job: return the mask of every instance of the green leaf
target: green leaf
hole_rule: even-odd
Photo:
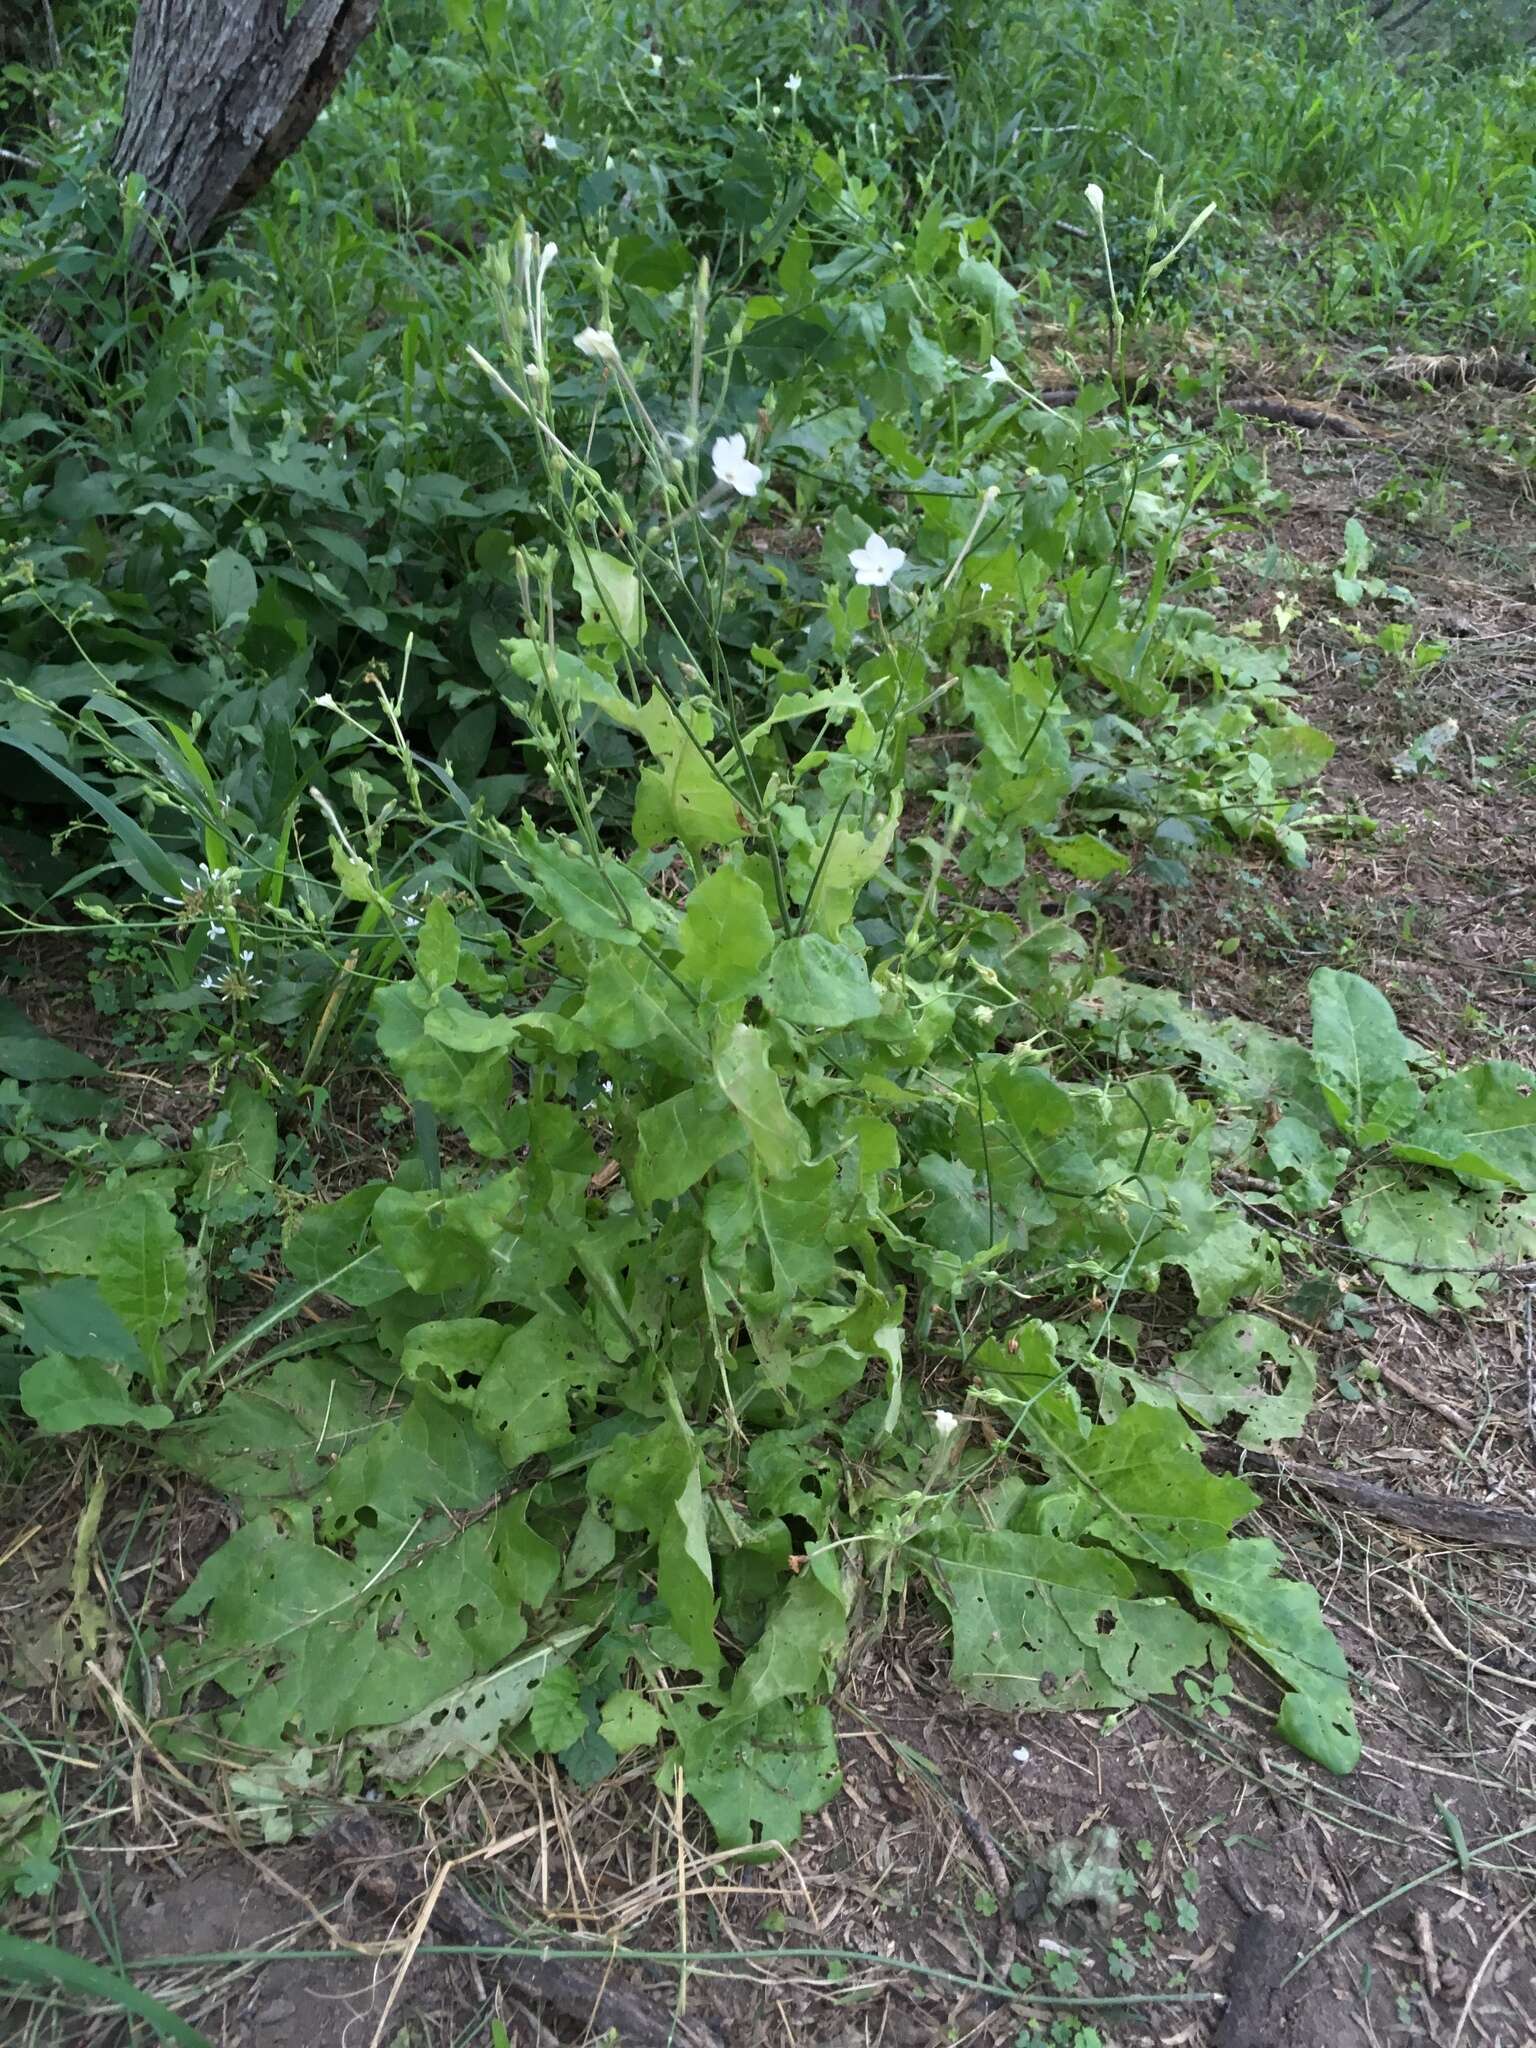
[[[586,547],[571,550],[573,583],[580,599],[584,623],[599,627],[603,639],[615,639],[633,650],[642,643],[646,631],[642,585],[632,566],[601,552]]]
[[[434,898],[428,905],[416,942],[416,971],[423,983],[433,992],[451,988],[457,977],[460,953],[460,936],[451,911],[440,898]]]
[[[1399,1029],[1389,1000],[1359,975],[1327,967],[1317,970],[1310,983],[1313,1058],[1318,1079],[1331,1112],[1343,1130],[1353,1133],[1368,1125],[1382,1097],[1391,1089],[1396,1100],[1404,1083],[1412,1085],[1408,1061],[1412,1046]]]
[[[76,2001],[114,2008],[152,2028],[161,2040],[177,2044],[177,2048],[213,2048],[209,2040],[170,2009],[120,1975],[52,1945],[33,1942],[0,1931],[0,1981],[12,1985],[27,1984],[62,1990]]]
[[[880,997],[871,985],[864,960],[827,936],[810,933],[780,941],[774,949],[763,999],[765,1008],[785,1021],[808,1029],[840,1029],[880,1014]]]
[[[1398,1158],[1446,1169],[1469,1181],[1498,1181],[1529,1192],[1536,1192],[1536,1074],[1512,1062],[1496,1061],[1471,1065],[1435,1085],[1426,1099],[1421,1121],[1392,1144]]]
[[[46,774],[57,779],[100,816],[113,833],[122,865],[134,880],[153,895],[180,900],[190,879],[190,869],[165,851],[158,842],[113,801],[50,754],[20,738],[14,729],[0,727],[0,745],[12,746]]]
[[[739,1002],[755,991],[760,973],[775,941],[759,886],[737,868],[721,867],[711,872],[691,891],[680,929],[680,975],[709,1003]]]
[[[602,1706],[599,1726],[601,1734],[617,1754],[623,1755],[635,1749],[647,1747],[654,1743],[663,1725],[662,1713],[649,1698],[633,1691],[622,1690],[609,1696]]]
[[[1010,776],[1046,773],[1053,782],[1061,769],[1047,740],[1057,691],[1049,662],[1017,662],[1005,675],[987,667],[966,667],[961,679],[964,702],[988,751]]]
[[[1372,1175],[1360,1194],[1344,1208],[1342,1219],[1345,1234],[1360,1256],[1375,1265],[1381,1277],[1396,1294],[1428,1313],[1436,1313],[1442,1294],[1463,1310],[1477,1307],[1495,1279],[1495,1267],[1513,1251],[1519,1257],[1523,1247],[1509,1239],[1516,1230],[1529,1239],[1530,1221],[1517,1210],[1506,1220],[1498,1204],[1442,1181],[1417,1187],[1403,1175],[1386,1170]]]
[[[644,1434],[620,1439],[593,1462],[588,1479],[592,1497],[613,1502],[616,1527],[622,1530],[644,1528],[656,1542],[658,1555],[657,1587],[678,1641],[679,1652],[706,1675],[716,1670],[722,1658],[714,1633],[716,1609],[697,1446],[680,1422],[670,1421]]]
[[[428,1190],[416,1192],[397,1187],[386,1188],[376,1199],[371,1210],[371,1226],[377,1242],[406,1285],[417,1293],[437,1294],[482,1282],[490,1272],[490,1248],[505,1228],[515,1196],[515,1183],[508,1176],[467,1194],[451,1196]]]
[[[56,1081],[99,1076],[103,1071],[94,1060],[40,1033],[16,1005],[0,998],[0,1073],[21,1081]]]
[[[532,892],[550,916],[560,919],[581,935],[626,946],[638,945],[642,936],[660,929],[662,916],[637,876],[606,852],[595,860],[584,851],[574,850],[536,832],[526,820],[516,838],[517,849],[529,871]]]
[[[210,557],[205,566],[205,579],[215,624],[221,631],[244,624],[259,596],[258,580],[252,564],[236,550],[224,549]]]
[[[568,1441],[572,1431],[567,1396],[603,1376],[607,1364],[583,1322],[552,1310],[542,1310],[505,1337],[494,1359],[488,1363],[473,1400],[476,1425],[483,1438],[495,1445],[509,1470]]]
[[[997,335],[1002,335],[1011,328],[1013,306],[1018,296],[1017,290],[988,259],[969,256],[959,262],[955,275],[955,289],[959,297],[988,314]]]
[[[1276,1576],[1281,1553],[1264,1538],[1229,1541],[1182,1563],[1177,1573],[1198,1603],[1226,1626],[1290,1688],[1278,1720],[1279,1733],[1301,1751],[1335,1772],[1346,1773],[1359,1761],[1361,1747],[1348,1688],[1348,1671],[1338,1644],[1324,1622],[1315,1590]]]
[[[832,1721],[826,1707],[785,1702],[770,1706],[748,1721],[729,1715],[695,1719],[682,1740],[682,1763],[686,1790],[706,1813],[723,1848],[735,1848],[772,1843],[789,1845],[799,1838],[805,1818],[825,1806],[842,1785]]]
[[[1065,837],[1042,837],[1039,842],[1041,851],[1051,860],[1074,876],[1089,881],[1100,881],[1110,875],[1127,871],[1130,865],[1128,857],[1094,833],[1080,833]]]
[[[365,1739],[377,1775],[408,1786],[447,1761],[473,1766],[494,1759],[500,1752],[503,1732],[524,1721],[543,1684],[561,1670],[588,1631],[573,1627],[556,1633],[540,1645],[529,1647],[499,1669],[456,1686],[422,1710]]]
[[[729,782],[709,748],[714,728],[703,705],[685,705],[679,713],[658,690],[639,711],[635,721],[658,765],[641,771],[631,827],[640,847],[657,847],[681,840],[697,861],[705,846],[732,846],[744,837],[744,820]]]
[[[720,1087],[741,1118],[764,1172],[772,1178],[788,1175],[808,1159],[810,1147],[806,1133],[785,1104],[781,1086],[771,1064],[767,1034],[753,1027],[737,1024],[722,1041],[715,1052],[715,1074]]]
[[[707,1057],[689,998],[648,954],[610,947],[599,954],[588,975],[586,997],[577,1018],[598,1043],[623,1051],[646,1050],[664,1058],[679,1072],[696,1073],[707,1065]]]
[[[1138,1598],[1132,1570],[1112,1553],[1047,1536],[954,1526],[941,1531],[920,1561],[930,1583],[950,1613],[953,1637],[952,1668],[957,1684],[990,1707],[1034,1712],[1109,1707],[1173,1690],[1180,1672],[1207,1662],[1219,1639],[1172,1600]]]
[[[1042,1445],[1043,1462],[1084,1493],[1097,1511],[1089,1526],[1093,1534],[1117,1550],[1171,1570],[1181,1558],[1212,1549],[1255,1504],[1257,1497],[1240,1478],[1212,1473],[1203,1465],[1193,1433],[1174,1410],[1138,1403],[1109,1425],[1096,1427],[1068,1460],[1057,1444]]]
[[[139,1404],[132,1400],[124,1384],[104,1363],[92,1358],[72,1358],[56,1353],[41,1358],[21,1375],[19,1392],[22,1407],[45,1434],[62,1434],[93,1427],[162,1429],[174,1420],[171,1410],[158,1404]]]
[[[326,1357],[280,1359],[267,1375],[230,1387],[209,1414],[184,1420],[163,1431],[156,1445],[160,1457],[241,1503],[248,1514],[268,1502],[304,1500],[327,1483],[338,1457],[366,1438],[382,1421],[388,1396],[377,1383]]]
[[[1246,1314],[1227,1316],[1207,1330],[1193,1347],[1178,1354],[1168,1374],[1156,1384],[1174,1395],[1183,1409],[1205,1427],[1214,1428],[1234,1414],[1244,1417],[1237,1441],[1251,1447],[1263,1447],[1301,1434],[1311,1407],[1317,1379],[1316,1361],[1308,1349],[1266,1317]],[[1282,1391],[1270,1392],[1272,1380],[1279,1380]]]
[[[175,1324],[185,1312],[187,1296],[186,1257],[171,1209],[163,1196],[141,1185],[129,1185],[108,1213],[95,1270],[102,1297],[139,1339],[147,1341]]]
[[[534,1691],[529,1717],[529,1726],[537,1751],[555,1755],[577,1741],[587,1729],[587,1715],[581,1703],[581,1684],[567,1665],[548,1672]]]
[[[1336,750],[1332,737],[1312,726],[1298,721],[1260,728],[1251,739],[1251,750],[1269,762],[1276,786],[1283,788],[1313,781],[1332,758]]]
[[[22,1341],[35,1356],[58,1351],[73,1359],[85,1358],[137,1367],[144,1363],[138,1340],[103,1297],[95,1278],[77,1277],[58,1281],[45,1288],[23,1287],[17,1291],[24,1317]]]
[[[756,1714],[773,1703],[794,1697],[826,1693],[847,1638],[847,1603],[842,1587],[825,1585],[814,1569],[804,1569],[791,1583],[769,1617],[761,1635],[737,1671],[730,1693],[730,1713]]]
[[[628,1176],[631,1194],[641,1207],[676,1198],[695,1186],[714,1165],[741,1146],[744,1139],[740,1118],[714,1081],[704,1080],[641,1112],[636,1121],[637,1141],[633,1165]]]

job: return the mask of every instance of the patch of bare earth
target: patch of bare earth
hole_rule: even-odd
[[[1366,1755],[1353,1777],[1333,1780],[1274,1738],[1272,1690],[1241,1660],[1228,1699],[1194,1686],[1176,1706],[1026,1719],[979,1710],[952,1692],[940,1632],[916,1604],[850,1662],[838,1707],[847,1787],[786,1857],[762,1865],[714,1851],[697,1816],[656,1791],[645,1763],[584,1791],[549,1768],[508,1762],[422,1808],[315,1814],[311,1839],[275,1848],[256,1839],[223,1774],[187,1768],[128,1706],[121,1681],[149,1626],[222,1534],[218,1510],[187,1488],[123,1473],[92,1543],[83,1609],[73,1541],[91,1475],[83,1467],[14,1506],[0,1550],[0,1629],[10,1653],[0,1705],[33,1747],[6,1783],[52,1764],[74,1858],[55,1904],[11,1915],[13,1931],[123,1958],[214,2041],[281,2048],[489,2042],[493,2015],[516,2045],[590,2041],[769,2044],[1115,2044],[1115,2048],[1531,2048],[1536,2029],[1536,1559],[1390,1524],[1299,1479],[1249,1473],[1264,1502],[1253,1523],[1319,1591],[1354,1672]],[[1136,896],[1115,939],[1127,971],[1179,985],[1205,1007],[1300,1027],[1310,971],[1332,960],[1387,987],[1408,1030],[1455,1055],[1531,1056],[1536,1007],[1536,766],[1524,737],[1536,682],[1535,515],[1515,469],[1477,437],[1520,428],[1514,400],[1475,392],[1383,416],[1382,439],[1265,433],[1290,512],[1223,576],[1258,616],[1291,590],[1304,600],[1295,671],[1302,710],[1338,740],[1310,866],[1298,870],[1235,856],[1177,895]],[[1424,1318],[1383,1297],[1372,1337],[1314,1331],[1324,1388],[1299,1459],[1428,1499],[1536,1510],[1533,1303],[1518,1280],[1476,1317]],[[1362,516],[1379,550],[1375,572],[1412,592],[1416,607],[1339,605],[1330,582],[1348,516]],[[116,2014],[14,2004],[5,2038],[90,2048],[126,2038]],[[1394,780],[1389,763],[1417,735],[1453,716],[1459,735],[1424,775]],[[1396,617],[1448,651],[1418,670],[1370,639]],[[493,1937],[545,1955],[496,1957]]]

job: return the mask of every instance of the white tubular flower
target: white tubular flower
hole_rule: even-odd
[[[1007,368],[995,354],[990,357],[988,368],[984,374],[985,381],[993,386],[1012,383],[1012,379]]]
[[[801,76],[797,72],[793,72],[785,79],[785,88],[792,96],[797,95],[803,82]]]
[[[542,139],[542,146],[548,152],[558,154],[562,146],[560,138],[552,133],[546,132]]]
[[[884,587],[890,584],[894,575],[905,565],[907,558],[904,551],[891,545],[879,534],[871,534],[868,540],[860,547],[850,551],[849,560],[858,584],[874,588]]]
[[[715,477],[745,498],[755,494],[762,484],[764,473],[762,468],[747,458],[745,436],[740,433],[716,438],[710,452]]]
[[[935,1412],[933,1419],[935,1432],[941,1441],[947,1440],[959,1427],[958,1417],[949,1410],[940,1409]]]
[[[580,353],[611,368],[617,368],[620,363],[620,354],[614,338],[608,330],[588,326],[575,337],[575,346]]]
[[[1102,220],[1105,207],[1105,197],[1102,187],[1095,182],[1090,182],[1085,188],[1084,196],[1093,212]]]

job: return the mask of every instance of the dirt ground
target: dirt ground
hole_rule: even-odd
[[[141,1983],[229,2048],[489,2048],[498,2017],[510,2043],[952,2044],[1188,2048],[1533,2048],[1536,2025],[1536,1557],[1451,1544],[1361,1515],[1294,1481],[1263,1476],[1257,1527],[1319,1588],[1355,1675],[1365,1757],[1353,1777],[1335,1781],[1275,1740],[1265,1682],[1244,1664],[1227,1699],[1193,1688],[1179,1707],[1019,1720],[971,1707],[947,1687],[942,1636],[916,1607],[853,1664],[838,1704],[847,1789],[778,1863],[719,1856],[638,1768],[583,1792],[550,1772],[509,1764],[419,1811],[373,1808],[365,1825],[268,1845],[240,1833],[226,1787],[184,1770],[136,1719],[115,1682],[125,1649],[106,1629],[87,1654],[58,1626],[89,1469],[82,1460],[0,1526],[0,1708],[57,1788],[83,1880],[62,1913],[12,1916],[12,1927],[139,1964]],[[1378,980],[1412,1034],[1453,1052],[1532,1060],[1536,990],[1536,505],[1509,448],[1532,428],[1528,401],[1475,389],[1370,412],[1367,437],[1254,427],[1289,506],[1270,530],[1226,537],[1221,579],[1256,616],[1295,593],[1299,707],[1338,741],[1311,865],[1298,870],[1240,856],[1206,868],[1183,894],[1125,895],[1114,938],[1127,972],[1179,986],[1204,1005],[1285,1026],[1301,1021],[1309,972],[1330,960]],[[1313,1333],[1326,1370],[1301,1458],[1412,1493],[1536,1509],[1536,1288],[1516,1282],[1479,1317],[1427,1319],[1387,1301],[1373,1303],[1374,1335]],[[97,1556],[124,1556],[144,1615],[174,1596],[222,1533],[221,1510],[146,1469],[141,1487],[120,1476],[103,1513]],[[0,2024],[6,2039],[94,2048],[130,2038],[115,2014],[17,2002]],[[1379,548],[1373,571],[1416,600],[1341,607],[1330,580],[1353,514]],[[548,1961],[478,1955],[488,1908],[537,1933]],[[1450,717],[1459,731],[1425,774],[1395,778],[1392,757]],[[1423,668],[1371,638],[1396,618],[1446,653]]]

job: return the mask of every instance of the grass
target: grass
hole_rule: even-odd
[[[1323,1924],[1291,1880],[1292,1970],[1337,1991],[1402,1899],[1523,1844],[1520,1697],[1490,1643],[1518,1637],[1510,1583],[1414,1580],[1441,1618],[1426,1655],[1353,1523],[1270,1517],[1288,1552],[1254,1538],[1222,1451],[1396,1421],[1368,1367],[1377,1317],[1480,1330],[1535,1241],[1521,1071],[1522,1021],[1479,967],[1455,1016],[1418,952],[1490,917],[1472,821],[1449,858],[1426,852],[1411,810],[1498,799],[1528,625],[1515,571],[1533,454],[1521,413],[1476,378],[1518,374],[1536,309],[1536,92],[1517,16],[1462,9],[1445,40],[1321,12],[1197,2],[889,9],[872,30],[836,9],[394,4],[302,150],[211,253],[126,291],[139,198],[105,173],[130,10],[82,9],[0,209],[0,898],[11,1001],[0,1013],[0,1433],[16,1535],[0,1544],[18,1768],[0,1787],[0,1898],[57,1981],[15,1995],[27,2040],[111,2039],[132,1973],[212,2034],[259,1963],[307,2000],[332,1981],[394,2025],[353,1948],[424,1984],[425,2038],[484,2040],[529,1987],[451,1976],[450,1956],[622,1941],[626,1964],[668,1963],[724,2025],[733,1974],[809,2013],[911,1980],[937,2026],[994,1980],[1014,2036],[1086,2047],[1130,2009],[1217,2002],[1184,1936],[1238,1928],[1199,1879],[1255,1788],[1281,1774],[1303,1822],[1387,1859]],[[241,1942],[208,1911],[173,1958],[96,1867],[210,1839],[283,1894],[271,1926]],[[397,1851],[425,1814],[441,1881],[399,1931],[350,1920],[336,1824],[366,1801]],[[1106,1885],[1143,1914],[1143,1938],[1069,1894],[1107,1756],[1132,1775],[1114,1824],[1146,1844]],[[1395,1811],[1330,1776],[1434,1751],[1481,1803],[1463,1825]],[[871,1892],[942,1901],[959,1949],[891,1917],[840,1940],[818,1904],[837,1840]],[[1320,901],[1314,882],[1367,858],[1462,890],[1450,912]],[[1454,751],[1410,788],[1347,779],[1451,714],[1483,779],[1462,790]],[[998,1879],[1038,1869],[1056,1946],[1000,1943]],[[1499,632],[1467,641],[1428,550],[1485,577]],[[493,1900],[507,1945],[460,1939],[487,1844],[515,1835]],[[910,1650],[956,1682],[916,1744],[900,1704]],[[1029,1840],[1016,1729],[1062,1769],[1043,1795],[1055,1845]],[[1258,438],[1226,401],[1284,392],[1307,454]],[[1423,2026],[1414,1993],[1364,1988],[1369,2025]],[[1506,1429],[1444,1483],[1505,1483]],[[1367,1558],[1363,1617],[1316,1531]],[[330,1976],[307,1951],[299,1908],[346,1951]],[[1433,1748],[1445,1699],[1461,1699],[1467,1755]],[[1470,1338],[1488,1418],[1502,1368]]]

